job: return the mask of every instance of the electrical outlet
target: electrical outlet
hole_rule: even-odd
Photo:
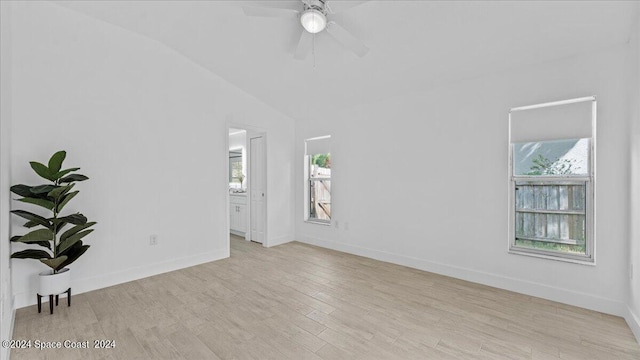
[[[153,234],[155,235],[150,235],[149,245],[152,246],[158,245],[157,244],[158,242],[157,235]]]

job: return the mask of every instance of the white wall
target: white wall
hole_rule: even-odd
[[[14,315],[13,300],[11,285],[9,250],[10,226],[10,196],[9,192],[11,171],[11,148],[10,144],[11,118],[11,37],[11,21],[10,10],[11,2],[0,2],[0,113],[0,340],[11,339]],[[9,349],[2,347],[0,351],[0,359],[8,359]]]
[[[268,175],[268,242],[291,241],[293,232],[293,121],[156,41],[48,2],[21,2],[14,5],[12,21],[13,41],[13,80],[12,183],[36,184],[40,181],[27,165],[30,160],[46,161],[55,150],[64,149],[69,153],[65,166],[78,166],[92,179],[77,185],[81,192],[68,207],[67,211],[81,211],[98,225],[86,241],[92,246],[85,255],[72,265],[73,288],[76,293],[229,256],[227,225],[227,123],[245,124],[268,131],[267,157]],[[35,302],[35,274],[45,268],[35,261],[13,260],[16,301],[18,308]],[[158,234],[158,246],[149,247],[150,234]],[[22,233],[21,222],[14,220],[14,233]]]
[[[296,239],[307,242],[554,300],[620,315],[625,312],[627,288],[627,228],[628,149],[627,122],[629,109],[625,83],[629,47],[621,45],[594,53],[507,71],[466,80],[429,90],[429,84],[424,84],[414,92],[336,112],[334,116],[296,124]],[[511,254],[507,254],[507,114],[511,107],[589,95],[598,96],[598,143],[597,266],[581,265]],[[303,139],[324,134],[332,135],[332,176],[334,224],[331,228],[303,222],[302,173]]]
[[[632,55],[629,63],[631,76],[628,76],[630,113],[630,145],[631,153],[629,165],[630,169],[630,204],[628,216],[630,231],[629,260],[634,268],[629,280],[629,307],[630,311],[627,317],[627,321],[640,343],[640,226],[640,5],[638,5],[637,17],[630,42],[632,49]]]

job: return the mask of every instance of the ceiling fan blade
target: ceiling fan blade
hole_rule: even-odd
[[[298,44],[296,49],[294,53],[294,58],[298,60],[302,60],[306,58],[307,54],[308,54],[312,44],[312,34],[302,29]]]
[[[362,57],[368,53],[369,49],[367,46],[345,29],[336,23],[334,22],[329,22],[326,31],[335,39],[353,52],[360,57]]]
[[[250,6],[242,6],[245,15],[250,16],[265,17],[288,18],[297,18],[299,14],[299,11],[291,9],[279,8],[268,7]]]
[[[329,0],[325,1],[325,5],[329,11],[329,12],[334,14],[342,12],[354,7],[361,5],[369,1],[368,0],[360,1],[339,1]]]

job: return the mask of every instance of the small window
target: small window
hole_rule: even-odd
[[[594,176],[593,161],[594,137],[564,138],[572,133],[579,136],[592,135],[595,127],[595,98],[586,98],[578,102],[544,104],[523,109],[512,109],[510,116],[510,191],[509,250],[516,253],[588,262],[594,262],[594,234],[593,230]],[[513,110],[527,112],[526,114],[517,114]],[[561,130],[555,132],[556,125]],[[550,112],[546,107],[553,107]]]
[[[315,138],[305,140],[305,220],[308,221],[329,224],[331,220],[331,177],[332,173],[331,164],[331,154],[329,146],[330,136]]]

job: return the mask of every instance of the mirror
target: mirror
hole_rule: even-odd
[[[229,150],[229,183],[237,183],[241,185],[244,181],[244,176],[242,156],[242,149],[235,150]]]

